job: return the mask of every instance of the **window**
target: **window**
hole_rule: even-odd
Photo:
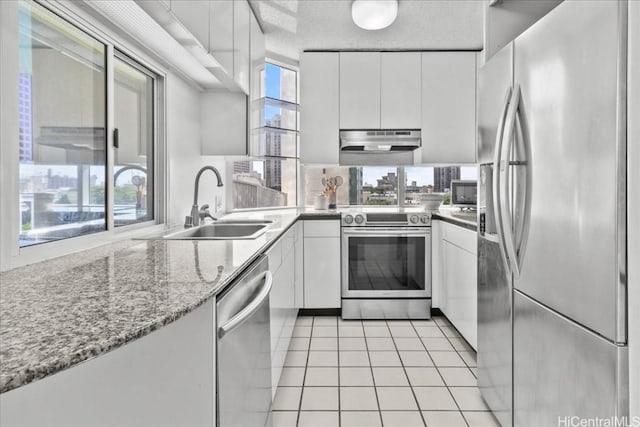
[[[106,124],[106,46],[34,3],[21,1],[19,13],[19,81],[20,205],[20,246],[24,246],[106,230],[106,213],[104,199],[104,187],[106,172],[105,128]]]
[[[20,222],[19,243],[21,247],[105,231],[111,228],[111,220],[116,227],[137,222],[153,220],[154,99],[155,77],[147,70],[124,56],[108,58],[106,45],[33,1],[19,1],[19,196]],[[108,163],[107,126],[110,111],[114,112],[114,122],[118,130],[120,148],[115,149],[113,167]],[[106,65],[110,59],[114,61],[114,81],[107,80]],[[114,100],[111,106],[107,101],[108,88],[113,84]],[[108,176],[113,176],[115,184],[111,190]],[[109,196],[113,190],[113,205],[109,205]]]
[[[297,71],[267,63],[261,81],[261,98],[252,106],[253,122],[259,126],[251,131],[251,152],[255,157],[250,160],[236,161],[232,163],[234,209],[239,209],[288,206],[296,206],[298,159],[298,115],[297,92]]]
[[[421,201],[420,195],[424,193],[449,193],[451,180],[458,179],[466,179],[475,180],[477,176],[477,167],[457,166],[435,167],[418,166],[414,167],[404,167],[364,166],[362,167],[334,167],[330,168],[314,167],[305,167],[305,205],[313,205],[314,196],[325,191],[323,184],[323,178],[327,179],[340,176],[343,184],[336,189],[336,199],[338,205],[419,205]]]

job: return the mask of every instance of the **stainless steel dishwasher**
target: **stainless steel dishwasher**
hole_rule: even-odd
[[[272,276],[268,268],[268,258],[261,256],[217,300],[217,371],[218,427],[270,427],[272,422],[270,416],[271,400],[270,318],[269,307],[269,295],[272,285]]]

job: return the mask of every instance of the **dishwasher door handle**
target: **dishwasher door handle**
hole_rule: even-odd
[[[262,289],[250,303],[243,309],[230,319],[223,325],[218,328],[218,337],[219,339],[240,325],[252,315],[260,306],[269,295],[273,284],[273,277],[271,271],[265,271],[261,280],[264,280],[264,284]]]

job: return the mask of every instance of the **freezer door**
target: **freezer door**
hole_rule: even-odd
[[[624,189],[617,180],[625,164],[618,159],[624,152],[624,142],[619,134],[619,115],[625,114],[619,93],[623,70],[618,65],[618,57],[624,49],[619,40],[624,19],[619,19],[624,2],[609,1],[567,2],[563,3],[514,41],[514,87],[519,84],[521,88],[521,102],[520,117],[530,145],[531,191],[530,230],[519,278],[515,280],[514,287],[543,304],[615,342],[625,342],[623,311],[617,307],[624,307],[624,264],[624,234],[618,234],[624,226]]]
[[[570,417],[578,417],[583,420],[596,418],[605,419],[628,416],[628,372],[627,347],[614,344],[546,308],[514,290],[514,423],[515,427],[578,425],[569,421]]]
[[[483,164],[493,162],[495,140],[501,115],[505,105],[508,91],[512,84],[513,78],[513,45],[509,44],[502,49],[485,64],[479,71],[478,84],[479,101],[478,108],[478,163]]]

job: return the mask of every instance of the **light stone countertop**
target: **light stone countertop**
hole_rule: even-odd
[[[0,273],[0,394],[22,386],[124,345],[182,317],[220,292],[289,228],[297,219],[340,219],[340,212],[352,209],[326,210],[298,208],[234,213],[223,217],[273,220],[264,235],[252,240],[163,240],[159,237],[182,228],[176,227],[148,236],[146,240],[128,240],[22,267]],[[420,209],[406,209],[412,212]]]
[[[70,367],[78,363],[107,352],[176,320],[207,301],[221,291],[300,217],[306,219],[338,218],[338,212],[291,209],[283,209],[229,215],[224,218],[248,218],[273,220],[264,235],[252,240],[162,240],[157,238],[175,229],[149,235],[149,240],[128,240],[22,267],[0,273],[0,394]]]

